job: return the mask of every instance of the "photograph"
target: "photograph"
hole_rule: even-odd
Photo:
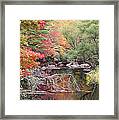
[[[69,20],[44,20],[20,20],[19,28],[20,30],[20,74],[20,100],[99,100],[99,63],[99,20]]]
[[[98,120],[98,119],[102,120],[106,119],[113,120],[118,120],[118,83],[118,56],[119,50],[118,46],[119,42],[118,31],[119,27],[118,22],[119,3],[115,0],[97,1],[86,1],[76,0],[78,1],[68,0],[64,1],[60,0],[56,1],[52,0],[40,1],[6,1],[2,0],[1,5],[1,43],[1,84],[0,107],[1,105],[0,114],[0,118],[7,120],[10,119],[19,119],[23,120],[28,119],[76,119],[85,119],[89,120],[93,119]]]

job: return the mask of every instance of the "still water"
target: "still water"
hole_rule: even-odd
[[[53,69],[43,70],[39,69],[32,71],[32,76],[31,76],[28,78],[26,83],[28,87],[27,90],[22,88],[24,87],[22,85],[20,97],[21,100],[25,99],[36,100],[91,100],[98,99],[99,93],[99,89],[98,84],[94,84],[88,85],[86,83],[86,75],[87,74],[83,73],[82,69],[68,69],[62,68],[64,69]],[[21,83],[21,85],[23,81],[22,79]]]

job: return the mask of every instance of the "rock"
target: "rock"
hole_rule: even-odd
[[[78,65],[82,68],[91,68],[91,66],[89,64],[86,63]]]
[[[43,66],[41,69],[42,70],[46,70],[48,68]]]
[[[60,64],[57,66],[62,67],[64,66],[64,64]]]
[[[55,68],[55,65],[48,65],[48,68]]]
[[[71,63],[73,62],[70,63],[66,65],[66,66],[70,68],[79,68],[79,64],[76,62]]]
[[[71,68],[71,64],[73,63],[70,63],[65,66]]]
[[[85,72],[90,72],[92,70],[90,68],[86,68],[82,70]]]

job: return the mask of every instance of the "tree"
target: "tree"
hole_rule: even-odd
[[[47,25],[46,22],[48,21],[40,20],[21,20],[20,29],[20,33],[21,31],[20,36],[21,36],[20,39],[20,45],[22,46],[26,46],[32,48],[32,50],[39,50],[40,46],[41,48],[41,43],[39,43],[43,40],[46,40],[47,39],[47,35],[49,30],[44,28],[48,26]]]
[[[60,30],[61,26],[66,26],[64,25],[69,24],[69,21],[65,20],[58,20],[56,21],[52,21],[51,20],[50,25],[49,29],[50,27],[49,35],[52,41],[53,45],[53,47],[55,51],[54,57],[60,60],[62,59],[62,57],[66,51],[66,50],[70,48],[70,45],[66,39],[63,35],[61,31]]]
[[[62,33],[69,43],[72,49],[67,50],[64,56],[63,55],[64,59],[74,60],[75,59],[80,59],[84,61],[88,61],[94,64],[95,65],[99,64],[98,63],[99,55],[99,28],[98,21],[96,20],[84,20],[86,21],[82,20],[84,21],[75,21],[72,25],[68,26],[63,26],[61,30]]]
[[[41,58],[41,59],[45,57],[44,54],[37,53],[28,48],[24,47],[23,46],[20,50],[20,71],[21,69],[20,73],[22,77],[30,75],[30,73],[29,69],[34,69],[32,68],[39,67],[37,66],[41,64],[37,62],[36,63],[36,59]]]
[[[21,77],[27,76],[31,74],[30,73],[29,70],[35,68],[36,66],[37,68],[40,63],[36,62],[36,60],[40,58],[41,59],[45,57],[46,56],[42,53],[41,52],[42,49],[41,48],[42,45],[41,42],[42,41],[47,39],[48,29],[45,29],[46,23],[46,21],[42,20],[38,21],[40,20],[21,20],[20,29],[20,63]]]
[[[72,49],[75,49],[80,41],[80,37],[78,36],[80,36],[80,32],[78,27],[76,23],[78,21],[73,21],[73,23],[69,25],[66,25],[61,28],[61,31],[66,39],[70,45]]]

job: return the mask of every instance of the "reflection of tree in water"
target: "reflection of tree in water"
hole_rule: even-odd
[[[97,96],[95,98],[95,92],[97,92],[98,88],[97,84],[93,85],[86,85],[86,80],[85,82],[86,76],[86,74],[84,73],[82,68],[69,68],[63,67],[65,68],[59,68],[52,65],[50,66],[47,67],[47,68],[43,66],[42,68],[38,69],[32,71],[32,76],[30,76],[21,80],[21,89],[22,87],[21,94],[21,99],[34,99],[45,100],[49,99],[54,100],[61,100],[86,99],[98,99]],[[31,91],[26,91],[29,89]]]

